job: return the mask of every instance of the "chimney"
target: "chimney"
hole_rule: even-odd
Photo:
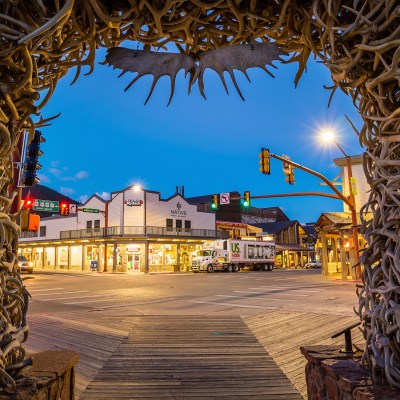
[[[181,189],[181,195],[184,199],[185,196],[184,195],[184,187],[182,184]]]
[[[179,188],[180,187],[176,186],[176,190],[175,194],[179,194]]]

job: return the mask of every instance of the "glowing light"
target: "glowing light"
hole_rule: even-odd
[[[333,141],[335,139],[335,135],[333,131],[329,129],[327,129],[322,131],[321,135],[324,141],[329,142]]]

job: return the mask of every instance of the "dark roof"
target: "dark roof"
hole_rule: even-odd
[[[277,234],[281,232],[291,226],[297,223],[297,222],[298,221],[295,220],[291,221],[281,221],[268,223],[252,224],[252,225],[257,227],[262,228],[263,232],[271,234]]]
[[[260,208],[260,210],[264,210],[272,214],[275,214],[276,220],[277,221],[288,221],[290,220],[280,207],[268,207],[266,208]]]
[[[308,235],[311,235],[316,236],[315,223],[311,224],[302,224],[302,227]]]

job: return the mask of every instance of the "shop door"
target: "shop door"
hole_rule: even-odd
[[[140,272],[140,255],[133,255],[129,254],[128,256],[127,254],[127,270],[133,272]]]

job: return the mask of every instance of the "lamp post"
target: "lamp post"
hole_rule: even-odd
[[[348,183],[349,189],[349,194],[348,198],[350,203],[349,208],[351,213],[352,223],[353,250],[355,263],[358,263],[359,244],[358,243],[358,232],[357,223],[356,208],[355,197],[352,188],[352,181],[351,183],[353,177],[352,172],[351,158],[347,155],[343,149],[335,139],[333,135],[330,131],[326,131],[323,136],[325,140],[333,143],[337,146],[344,156],[346,160],[347,172]],[[358,265],[355,269],[355,277],[360,278],[361,274],[360,268]]]

